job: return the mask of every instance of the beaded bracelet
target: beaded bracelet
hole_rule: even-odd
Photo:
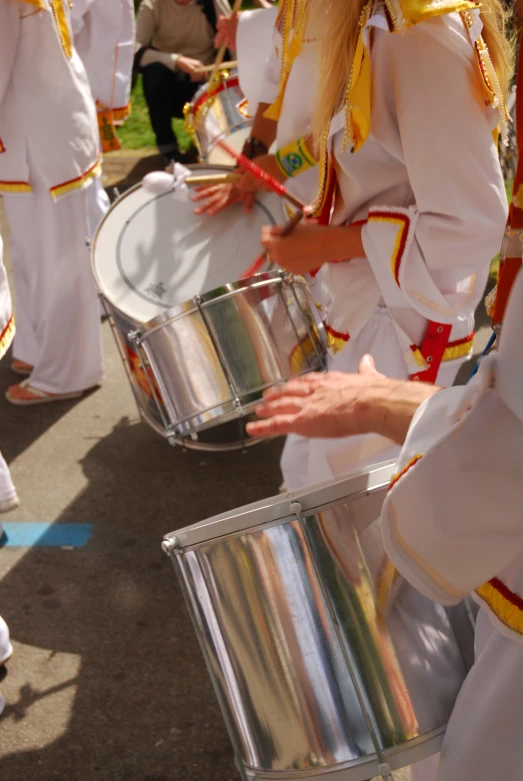
[[[276,151],[276,161],[281,171],[286,177],[291,178],[317,165],[318,161],[311,152],[306,143],[306,139],[302,137],[284,147]]]

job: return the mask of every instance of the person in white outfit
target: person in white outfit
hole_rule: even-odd
[[[132,0],[75,0],[71,9],[71,18],[75,47],[83,63],[88,76],[93,97],[96,102],[103,152],[113,151],[120,148],[115,126],[122,123],[130,114],[130,92],[134,53],[135,27],[134,5]]]
[[[262,242],[275,264],[300,274],[322,268],[329,348],[328,369],[355,373],[362,355],[371,353],[381,374],[451,385],[460,366],[473,349],[474,313],[487,281],[490,261],[499,248],[506,218],[506,196],[493,135],[496,126],[505,122],[501,84],[508,70],[508,55],[502,34],[496,23],[497,1],[485,16],[477,9],[462,11],[460,2],[446,4],[387,2],[348,7],[342,0],[332,0],[329,14],[314,12],[320,68],[315,130],[322,143],[320,189],[315,212],[321,224],[302,224],[285,239],[278,236],[279,228],[264,228]],[[397,455],[398,449],[387,438],[372,434],[335,442],[324,439],[300,443],[300,453],[308,446],[308,468],[288,450],[283,461],[285,484],[291,490],[351,468],[362,467]],[[483,35],[492,46],[499,78],[491,62]]]
[[[75,397],[103,381],[103,367],[99,305],[90,267],[88,243],[110,203],[100,183],[100,157],[97,115],[85,70],[73,45],[67,0],[33,0],[29,2],[0,3],[0,192],[3,196],[11,235],[11,252],[16,293],[17,335],[15,341],[13,371],[29,375],[28,379],[8,389],[7,399],[14,404],[27,405]]]
[[[515,781],[520,778],[523,701],[519,684],[523,670],[523,395],[523,274],[520,270],[511,293],[501,333],[499,350],[483,359],[478,374],[467,386],[441,389],[431,385],[390,379],[377,373],[370,355],[363,357],[358,375],[333,372],[297,379],[269,394],[258,412],[265,419],[247,426],[252,435],[271,435],[294,432],[313,437],[340,437],[375,432],[403,445],[381,514],[386,552],[402,575],[424,595],[445,605],[454,605],[470,593],[479,607],[476,628],[474,664],[458,696],[433,776],[443,781],[492,781],[496,779]],[[425,766],[430,776],[430,760]]]
[[[12,307],[11,296],[5,267],[3,261],[3,244],[0,236],[0,360],[5,355],[11,344],[15,333],[15,322]],[[4,513],[16,508],[20,503],[6,462],[0,451],[0,514]],[[0,522],[0,543],[3,536],[3,530]],[[0,636],[0,660],[1,656],[2,641]]]
[[[0,615],[0,667],[4,666],[7,661],[12,657],[13,649],[10,640],[9,629],[4,619]],[[0,693],[0,716],[5,708],[5,701]]]

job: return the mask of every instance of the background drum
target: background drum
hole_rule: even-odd
[[[186,105],[184,110],[186,127],[194,142],[201,160],[213,164],[230,164],[230,157],[217,146],[218,141],[227,139],[227,143],[240,152],[249,134],[253,119],[247,115],[246,102],[240,87],[238,76],[222,72],[217,75],[216,79],[205,84],[196,92],[193,102]]]
[[[363,781],[410,764],[438,751],[457,695],[468,670],[464,658],[472,649],[460,647],[446,610],[423,597],[398,574],[383,551],[379,516],[394,465],[382,464],[365,473],[354,473],[293,494],[271,498],[168,534],[163,545],[172,558],[222,710],[243,778],[264,781],[289,779]]]
[[[139,185],[122,196],[105,216],[93,240],[92,259],[95,277],[110,317],[142,418],[160,434],[191,447],[214,450],[240,447],[255,441],[245,437],[244,419],[265,387],[295,374],[323,367],[323,343],[314,324],[304,283],[293,283],[279,275],[234,284],[260,253],[259,235],[262,224],[281,222],[282,206],[279,197],[264,193],[256,202],[252,213],[246,216],[239,205],[217,217],[195,216],[191,200],[177,200],[171,191],[155,195]],[[219,167],[197,166],[192,168],[198,175],[225,170]]]

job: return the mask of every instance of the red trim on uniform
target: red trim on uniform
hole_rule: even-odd
[[[399,279],[400,268],[403,257],[405,251],[410,224],[410,220],[409,216],[403,213],[390,211],[370,210],[368,217],[369,222],[373,220],[386,222],[401,223],[400,230],[401,231],[394,248],[392,260],[392,270],[394,278],[398,286],[400,286]]]
[[[237,77],[232,78],[220,84],[209,92],[203,93],[193,106],[193,112],[196,112],[201,105],[206,102],[213,97],[214,97],[227,88],[233,88],[239,86],[239,78]]]
[[[350,338],[349,332],[340,332],[336,330],[327,324],[326,327],[327,332],[332,336],[337,339],[344,340],[342,341],[348,342]]]
[[[405,474],[422,458],[422,454],[417,454],[412,458],[400,472],[393,476],[388,487],[389,492]]]
[[[523,599],[518,595],[509,589],[502,581],[497,578],[492,578],[489,582],[493,588],[494,588],[506,599],[514,606],[523,611]]]
[[[446,348],[450,348],[459,346],[463,344],[470,343],[474,338],[474,331],[467,336],[460,339],[448,342]]]

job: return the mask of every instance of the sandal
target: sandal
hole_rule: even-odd
[[[21,406],[26,406],[78,398],[83,395],[83,391],[55,394],[44,391],[31,386],[27,379],[8,388],[6,394],[6,399],[14,405]]]
[[[19,507],[20,503],[18,496],[15,494],[7,499],[0,500],[0,514],[6,513],[10,511]],[[0,532],[0,540],[2,536]]]
[[[31,365],[23,361],[17,359],[13,359],[10,367],[12,372],[18,375],[23,376],[29,376],[32,372],[34,367]]]

